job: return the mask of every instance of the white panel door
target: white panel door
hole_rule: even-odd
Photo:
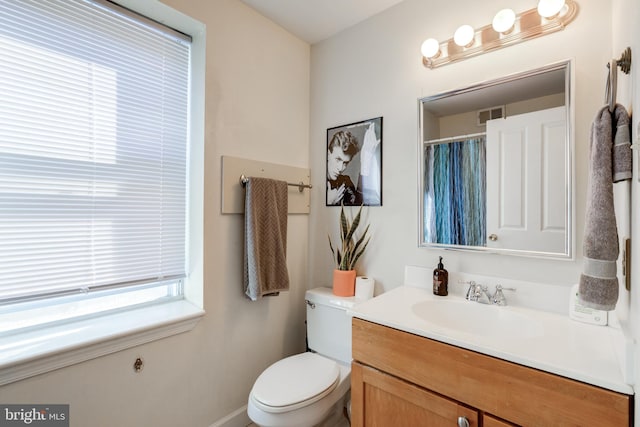
[[[567,226],[566,220],[568,187],[566,165],[567,147],[565,106],[487,121],[487,247],[542,252],[565,253]]]

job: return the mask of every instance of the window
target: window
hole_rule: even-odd
[[[155,1],[144,4],[165,22],[173,20],[194,34],[194,38],[105,0],[4,0],[0,5],[0,228],[0,334],[30,333],[56,324],[184,300],[187,293],[198,306],[198,285],[201,289],[203,105],[203,88],[204,26]]]

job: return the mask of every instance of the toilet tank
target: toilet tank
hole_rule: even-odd
[[[305,297],[307,304],[306,312],[307,326],[307,336],[309,349],[326,357],[345,363],[350,363],[352,359],[351,348],[351,316],[347,313],[348,309],[354,305],[354,297],[340,297],[333,294],[331,288],[315,288],[306,292]]]

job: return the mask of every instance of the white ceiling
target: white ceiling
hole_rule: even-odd
[[[403,1],[404,0],[240,0],[247,5],[301,39],[311,44],[324,40],[381,12]],[[498,100],[495,105],[502,104],[544,95],[564,91],[564,75],[562,71],[558,73],[545,73],[531,78],[493,87],[470,91],[463,96],[446,96],[436,100],[431,100],[424,106],[438,116],[470,111],[480,105],[486,106],[487,97]],[[535,93],[531,93],[531,88],[535,88]],[[529,82],[523,86],[522,81]]]
[[[402,1],[403,0],[240,0],[301,39],[311,44],[321,41],[378,13]]]

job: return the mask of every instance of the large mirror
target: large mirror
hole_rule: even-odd
[[[571,122],[570,62],[566,61],[523,73],[419,99],[419,149],[420,153],[419,178],[420,196],[419,211],[419,242],[421,246],[547,257],[572,258],[572,200],[573,150]]]

